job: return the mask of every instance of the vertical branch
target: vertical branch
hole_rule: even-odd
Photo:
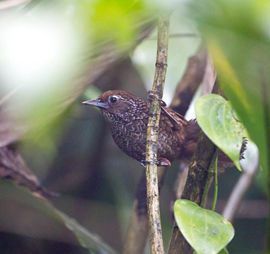
[[[149,233],[148,226],[147,206],[146,199],[146,176],[144,171],[139,183],[137,189],[135,200],[134,200],[132,212],[128,228],[123,247],[123,254],[140,254],[144,253],[145,248],[148,236],[148,231]],[[165,176],[165,173],[167,169],[163,167],[158,167],[158,183],[159,193],[163,184]]]
[[[149,223],[149,237],[151,253],[154,254],[160,254],[164,253],[161,225],[159,206],[159,193],[158,188],[157,163],[158,132],[160,115],[161,110],[160,105],[162,97],[166,74],[167,64],[169,29],[169,15],[160,16],[158,26],[158,41],[155,77],[151,94],[151,99],[147,131],[146,157],[147,203]]]
[[[212,159],[216,155],[215,153],[217,148],[207,136],[201,131],[199,138],[196,149],[194,153],[192,162],[190,166],[189,165],[189,170],[186,184],[182,195],[182,199],[187,199],[199,204],[202,202],[203,195],[205,187],[208,177],[208,170],[211,164]],[[176,224],[173,229],[172,237],[170,241],[168,253],[171,254],[183,253],[188,254],[192,254],[193,250],[180,231]],[[221,92],[218,85],[217,81],[213,89],[213,93],[217,93],[220,94]]]
[[[124,242],[123,249],[123,254],[139,254],[144,253],[145,246],[148,234],[148,220],[147,215],[146,192],[146,177],[144,173],[137,188],[137,193],[133,205],[132,213],[127,232]],[[195,55],[189,58],[187,67],[183,76],[179,82],[178,82],[174,97],[170,105],[172,109],[183,115],[185,115],[189,105],[196,91],[203,79],[204,73],[206,67],[207,57],[207,50],[200,46]],[[162,183],[166,173],[167,169],[163,167],[159,167],[158,169],[159,191],[162,187]],[[178,177],[179,181],[183,182],[182,187],[185,183],[187,177]],[[180,189],[177,193],[182,192]],[[179,198],[182,196],[179,194]],[[187,175],[187,169],[186,172]]]
[[[178,84],[172,101],[170,107],[175,111],[180,114],[184,116],[188,109],[191,101],[200,84],[203,82],[207,65],[208,55],[207,51],[203,44],[201,44],[198,49],[195,55],[189,57],[187,65],[185,72],[182,77]]]

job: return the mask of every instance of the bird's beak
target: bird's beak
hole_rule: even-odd
[[[94,100],[90,100],[82,102],[84,104],[99,107],[97,108],[102,108],[106,109],[107,108],[107,104],[103,102],[101,102],[96,99]]]

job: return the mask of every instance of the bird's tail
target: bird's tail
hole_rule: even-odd
[[[198,124],[196,120],[190,120],[189,122],[188,120],[188,124],[186,127],[186,136],[185,134],[186,139],[184,145],[184,150],[182,155],[187,161],[191,161],[196,148],[199,136],[201,129]],[[219,151],[218,158],[218,165],[219,171],[228,167],[233,167],[234,165],[233,161],[222,151]],[[243,137],[243,141],[240,153],[239,160],[244,159],[244,152],[246,149],[247,139]]]

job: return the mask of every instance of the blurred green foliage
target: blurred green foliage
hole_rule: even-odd
[[[270,3],[264,0],[258,1],[226,1],[220,0],[216,1],[206,0],[191,6],[191,13],[194,14],[198,27],[204,36],[208,46],[218,73],[218,77],[224,91],[250,135],[251,139],[255,142],[259,149],[260,155],[260,161],[265,173],[265,180],[269,182],[270,158],[269,160],[270,146],[270,73],[270,37],[268,28],[270,23],[269,15],[270,11]]]
[[[127,50],[130,45],[136,43],[135,39],[138,32],[136,29],[136,24],[143,21],[146,16],[150,17],[151,13],[144,1],[140,0],[139,1],[127,0],[118,0],[106,1],[108,0],[92,1],[85,0],[77,3],[78,4],[76,16],[81,19],[85,34],[89,34],[94,43],[94,45],[100,43],[103,45],[106,42],[116,46],[120,50]]]
[[[163,4],[159,1],[120,1],[32,0],[26,5],[0,10],[0,72],[0,93],[2,97],[20,86],[19,92],[10,98],[7,112],[16,119],[15,128],[22,126],[29,130],[24,140],[20,142],[20,148],[28,165],[39,177],[48,188],[61,193],[63,197],[53,200],[54,205],[77,220],[92,232],[98,234],[117,250],[120,250],[127,226],[138,180],[143,170],[138,163],[124,155],[113,143],[99,111],[84,108],[80,103],[87,98],[81,96],[89,85],[94,85],[101,91],[112,89],[123,89],[142,97],[146,95],[145,87],[150,87],[153,79],[156,48],[156,40],[147,40],[137,48],[130,61],[129,56],[137,43],[137,36],[145,33],[145,28],[153,25],[158,14],[168,4]],[[197,26],[208,44],[226,93],[254,141],[258,144],[262,157],[262,165],[266,167],[265,157],[267,156],[265,127],[261,120],[264,119],[260,85],[262,80],[269,80],[267,75],[261,79],[258,70],[268,74],[269,6],[268,1],[215,1],[205,0],[195,2],[186,9],[186,5],[177,1],[169,3],[174,11],[171,24],[171,33],[176,34],[197,31]],[[86,253],[81,249],[73,251],[74,246],[66,234],[55,230],[54,224],[39,219],[38,214],[24,204],[24,198],[16,199],[16,186],[14,195],[2,185],[0,226],[1,224],[0,243],[1,253],[22,253],[23,249],[27,253],[46,253],[57,252],[54,242],[69,242],[65,253]],[[170,101],[175,87],[186,66],[187,58],[194,53],[201,38],[174,38],[170,39],[168,77],[164,93],[166,102]],[[166,246],[170,239],[172,223],[171,219],[170,202],[173,198],[173,182],[177,175],[177,164],[169,170],[161,195],[163,232]],[[238,239],[233,241],[241,242],[241,247],[234,243],[234,250],[241,248],[244,254],[251,250],[252,240],[256,243],[254,250],[262,250],[265,220],[261,218],[262,224],[256,228],[260,234],[250,234],[250,241],[243,240],[248,230],[241,232],[240,228],[248,224],[246,220],[236,228]],[[8,38],[5,33],[12,30],[14,23],[19,26],[11,43],[15,42],[13,50],[6,50],[2,44]],[[231,171],[232,176],[224,185],[220,193],[226,199],[238,176]],[[252,198],[265,198],[256,187],[251,193]],[[14,244],[15,234],[22,235],[19,251]],[[95,98],[99,92],[89,88],[85,96]],[[51,61],[40,66],[45,56],[50,56]],[[25,235],[34,239],[26,249],[27,240]],[[29,74],[16,72],[26,67]],[[5,234],[12,243],[6,247]],[[16,69],[6,63],[19,63]],[[46,242],[46,234],[52,233],[50,241]],[[116,61],[108,67],[106,65],[112,58]],[[193,17],[197,18],[194,24],[190,21]],[[24,55],[11,55],[21,51]],[[57,45],[53,52],[53,45]],[[6,123],[1,120],[2,126]]]

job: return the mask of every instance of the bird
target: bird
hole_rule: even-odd
[[[146,162],[145,158],[148,116],[150,103],[125,91],[119,90],[109,90],[100,95],[97,99],[93,100],[84,101],[83,104],[98,107],[101,111],[106,121],[108,122],[112,137],[117,146],[126,154],[143,164]],[[157,166],[162,166],[166,167],[171,166],[172,161],[177,160],[186,164],[190,163],[198,142],[199,134],[201,130],[196,120],[194,119],[188,121],[183,116],[166,106],[161,106],[161,111],[159,127],[157,157]],[[222,158],[234,165],[231,160],[223,154]],[[240,159],[243,157],[241,152]],[[243,151],[245,148],[241,147]]]

